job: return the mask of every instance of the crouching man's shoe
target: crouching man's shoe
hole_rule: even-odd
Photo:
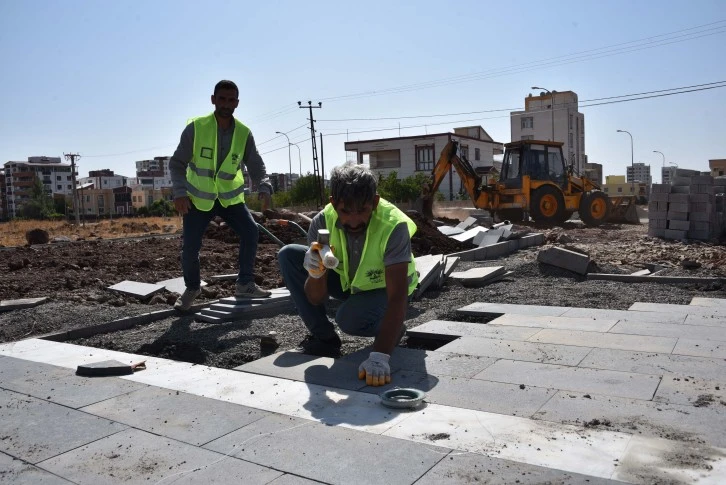
[[[335,358],[340,357],[342,343],[338,335],[336,333],[335,336],[328,340],[324,340],[312,335],[308,335],[299,345],[297,349],[299,351],[306,354],[322,357],[330,357]]]
[[[258,287],[254,281],[246,283],[237,283],[236,285],[235,298],[265,298],[271,296],[271,291],[265,290]]]
[[[194,301],[201,293],[201,289],[186,289],[182,295],[175,301],[174,308],[178,311],[188,313]]]

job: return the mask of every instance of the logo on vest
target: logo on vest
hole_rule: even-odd
[[[232,153],[231,156],[231,160],[233,161],[237,161],[239,159],[239,155],[236,153]]]
[[[373,283],[379,283],[383,282],[383,270],[381,269],[371,269],[366,272],[366,277]]]

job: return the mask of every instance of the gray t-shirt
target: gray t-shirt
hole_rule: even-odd
[[[187,196],[186,181],[186,169],[193,156],[194,132],[194,123],[189,123],[182,132],[180,142],[174,154],[170,160],[169,166],[172,183],[174,198]],[[266,167],[257,149],[251,132],[247,139],[244,156],[240,162],[240,169],[243,164],[247,167],[253,186],[258,186],[258,191],[272,193],[272,187],[266,174]],[[217,169],[227,156],[231,148],[235,125],[233,122],[230,127],[226,129],[218,128],[218,135],[217,144],[218,148],[217,163]]]
[[[412,252],[411,245],[411,239],[409,235],[407,224],[405,222],[399,224],[395,227],[388,240],[384,255],[384,265],[387,266],[400,263],[408,263],[411,259]],[[363,233],[354,237],[346,233],[347,247],[347,252],[349,256],[349,278],[353,278],[360,262],[362,252],[365,244],[366,234]],[[326,229],[326,222],[322,210],[312,220],[308,232],[307,239],[308,245],[317,240],[319,229]],[[338,220],[338,227],[342,228]]]

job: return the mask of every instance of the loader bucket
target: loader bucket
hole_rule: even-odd
[[[636,208],[636,201],[635,197],[629,196],[624,196],[622,197],[610,197],[611,206],[610,211],[610,216],[607,222],[629,224],[640,224],[640,220]]]

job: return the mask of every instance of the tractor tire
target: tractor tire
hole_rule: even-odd
[[[588,226],[595,227],[607,222],[610,216],[610,204],[609,197],[603,191],[591,191],[583,195],[580,202],[579,211],[580,219]]]
[[[532,192],[530,203],[530,213],[535,222],[541,224],[555,225],[563,223],[567,213],[565,209],[564,199],[561,192],[556,188],[550,185],[544,185]]]
[[[498,209],[497,213],[499,220],[503,222],[503,221],[508,220],[513,223],[517,223],[522,221],[524,217],[524,211],[521,209]]]

